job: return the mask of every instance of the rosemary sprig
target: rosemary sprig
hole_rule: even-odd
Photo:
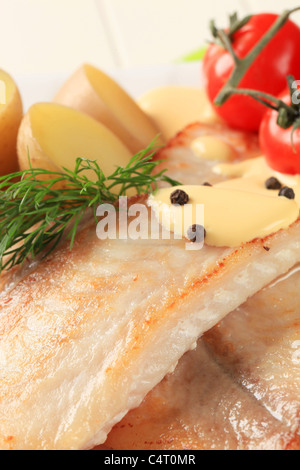
[[[137,194],[149,193],[158,188],[158,183],[162,181],[174,186],[181,184],[165,175],[166,169],[153,174],[154,169],[162,162],[158,160],[152,160],[154,153],[153,144],[133,157],[126,167],[119,167],[109,176],[104,175],[97,162],[81,158],[77,158],[74,172],[67,169],[61,172],[50,172],[49,170],[32,168],[27,170],[0,177],[0,271],[23,263],[29,256],[33,258],[42,252],[44,258],[53,251],[64,235],[70,240],[70,248],[73,247],[75,237],[79,224],[88,208],[92,208],[97,223],[96,212],[97,206],[104,202],[114,203],[129,190],[133,188]]]

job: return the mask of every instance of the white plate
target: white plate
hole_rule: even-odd
[[[172,85],[193,86],[197,87],[203,85],[203,80],[200,62],[192,62],[192,63],[139,68],[133,69],[124,69],[107,71],[121,86],[125,88],[132,97],[137,98],[146,92],[153,88],[161,86]],[[24,104],[25,111],[33,104],[37,102],[51,101],[57,91],[68,77],[64,75],[58,74],[56,75],[49,75],[19,76],[15,77],[21,92]]]

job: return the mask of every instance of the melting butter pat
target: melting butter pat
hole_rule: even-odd
[[[234,160],[236,157],[236,151],[227,143],[225,141],[214,136],[201,136],[192,141],[191,146],[192,151],[198,156],[207,160],[222,161],[228,162]]]
[[[138,101],[139,105],[152,120],[167,141],[173,137],[186,126],[194,122],[198,122],[209,123],[218,122],[219,120],[209,101],[204,89],[198,88],[179,86],[167,86],[154,89],[142,96]]]
[[[295,200],[300,209],[300,175],[287,175],[275,171],[268,166],[264,157],[257,157],[259,158],[250,159],[234,164],[228,164],[224,163],[214,166],[213,171],[217,174],[222,175],[230,179],[216,185],[219,187],[239,189],[245,191],[258,192],[262,194],[277,196],[279,191],[266,189],[265,184],[266,180],[271,177],[276,177],[283,186],[287,186],[293,188],[295,195]]]
[[[262,181],[263,181],[275,173],[267,164],[265,159],[262,155],[261,157],[254,158],[245,160],[244,161],[232,164],[219,164],[214,167],[213,170],[216,174],[220,174],[225,176],[229,178],[243,178],[254,177]]]
[[[150,197],[148,203],[154,210],[158,219],[165,229],[169,230],[179,236],[186,236],[188,229],[194,224],[204,225],[206,232],[206,237],[205,241],[208,245],[219,246],[237,247],[256,238],[263,238],[282,229],[286,229],[298,218],[299,210],[296,202],[287,198],[218,187],[194,186],[177,186],[176,189],[181,189],[189,195],[189,203],[184,206],[176,206],[171,204],[170,197],[175,188],[162,188]],[[198,214],[201,214],[201,205],[203,205],[204,213],[204,220],[197,219]]]

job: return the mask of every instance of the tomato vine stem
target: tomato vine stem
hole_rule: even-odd
[[[233,94],[237,93],[237,88],[249,68],[261,52],[288,20],[290,15],[296,11],[300,10],[300,6],[289,10],[285,10],[276,20],[274,23],[261,39],[243,59],[237,57],[234,51],[229,37],[224,30],[217,30],[217,34],[223,45],[230,54],[235,62],[235,66],[229,79],[217,96],[214,101],[215,106],[220,106],[226,102],[230,97]],[[270,94],[269,97],[263,97],[270,101]],[[271,98],[274,102],[274,97]]]
[[[267,93],[256,90],[248,89],[236,88],[232,88],[231,94],[238,94],[242,95],[249,96],[257,101],[270,108],[278,112],[277,125],[282,128],[285,129],[292,127],[291,134],[291,144],[294,152],[296,153],[293,141],[293,136],[295,131],[300,128],[300,107],[298,103],[294,104],[292,98],[293,89],[292,85],[295,81],[293,76],[288,76],[287,79],[289,87],[291,98],[292,103],[293,104],[289,105],[282,100]]]
[[[245,89],[241,88],[237,89],[232,87],[230,90],[230,94],[238,94],[242,95],[249,96],[267,106],[277,111],[283,108],[290,117],[299,117],[299,111],[278,98],[274,97],[273,95],[255,90],[249,89]]]

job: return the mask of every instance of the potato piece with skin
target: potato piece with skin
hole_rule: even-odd
[[[24,117],[19,130],[17,146],[19,162],[21,170],[29,169],[30,165],[34,168],[40,168],[55,172],[60,171],[64,168],[74,171],[76,159],[79,157],[96,160],[105,175],[111,175],[117,166],[126,166],[132,157],[131,153],[119,139],[107,128],[92,118],[83,113],[64,106],[52,103],[39,103],[32,106]]]
[[[76,71],[62,87],[54,98],[54,102],[69,106],[87,114],[101,122],[119,137],[123,142],[134,154],[145,148],[159,135],[159,131],[151,120],[138,105],[114,80],[104,73],[91,65],[84,65]],[[162,145],[163,141],[157,137],[157,144]]]
[[[18,170],[18,163],[16,146],[18,130],[23,116],[23,107],[21,97],[18,88],[11,76],[2,70],[0,70],[0,177]]]

